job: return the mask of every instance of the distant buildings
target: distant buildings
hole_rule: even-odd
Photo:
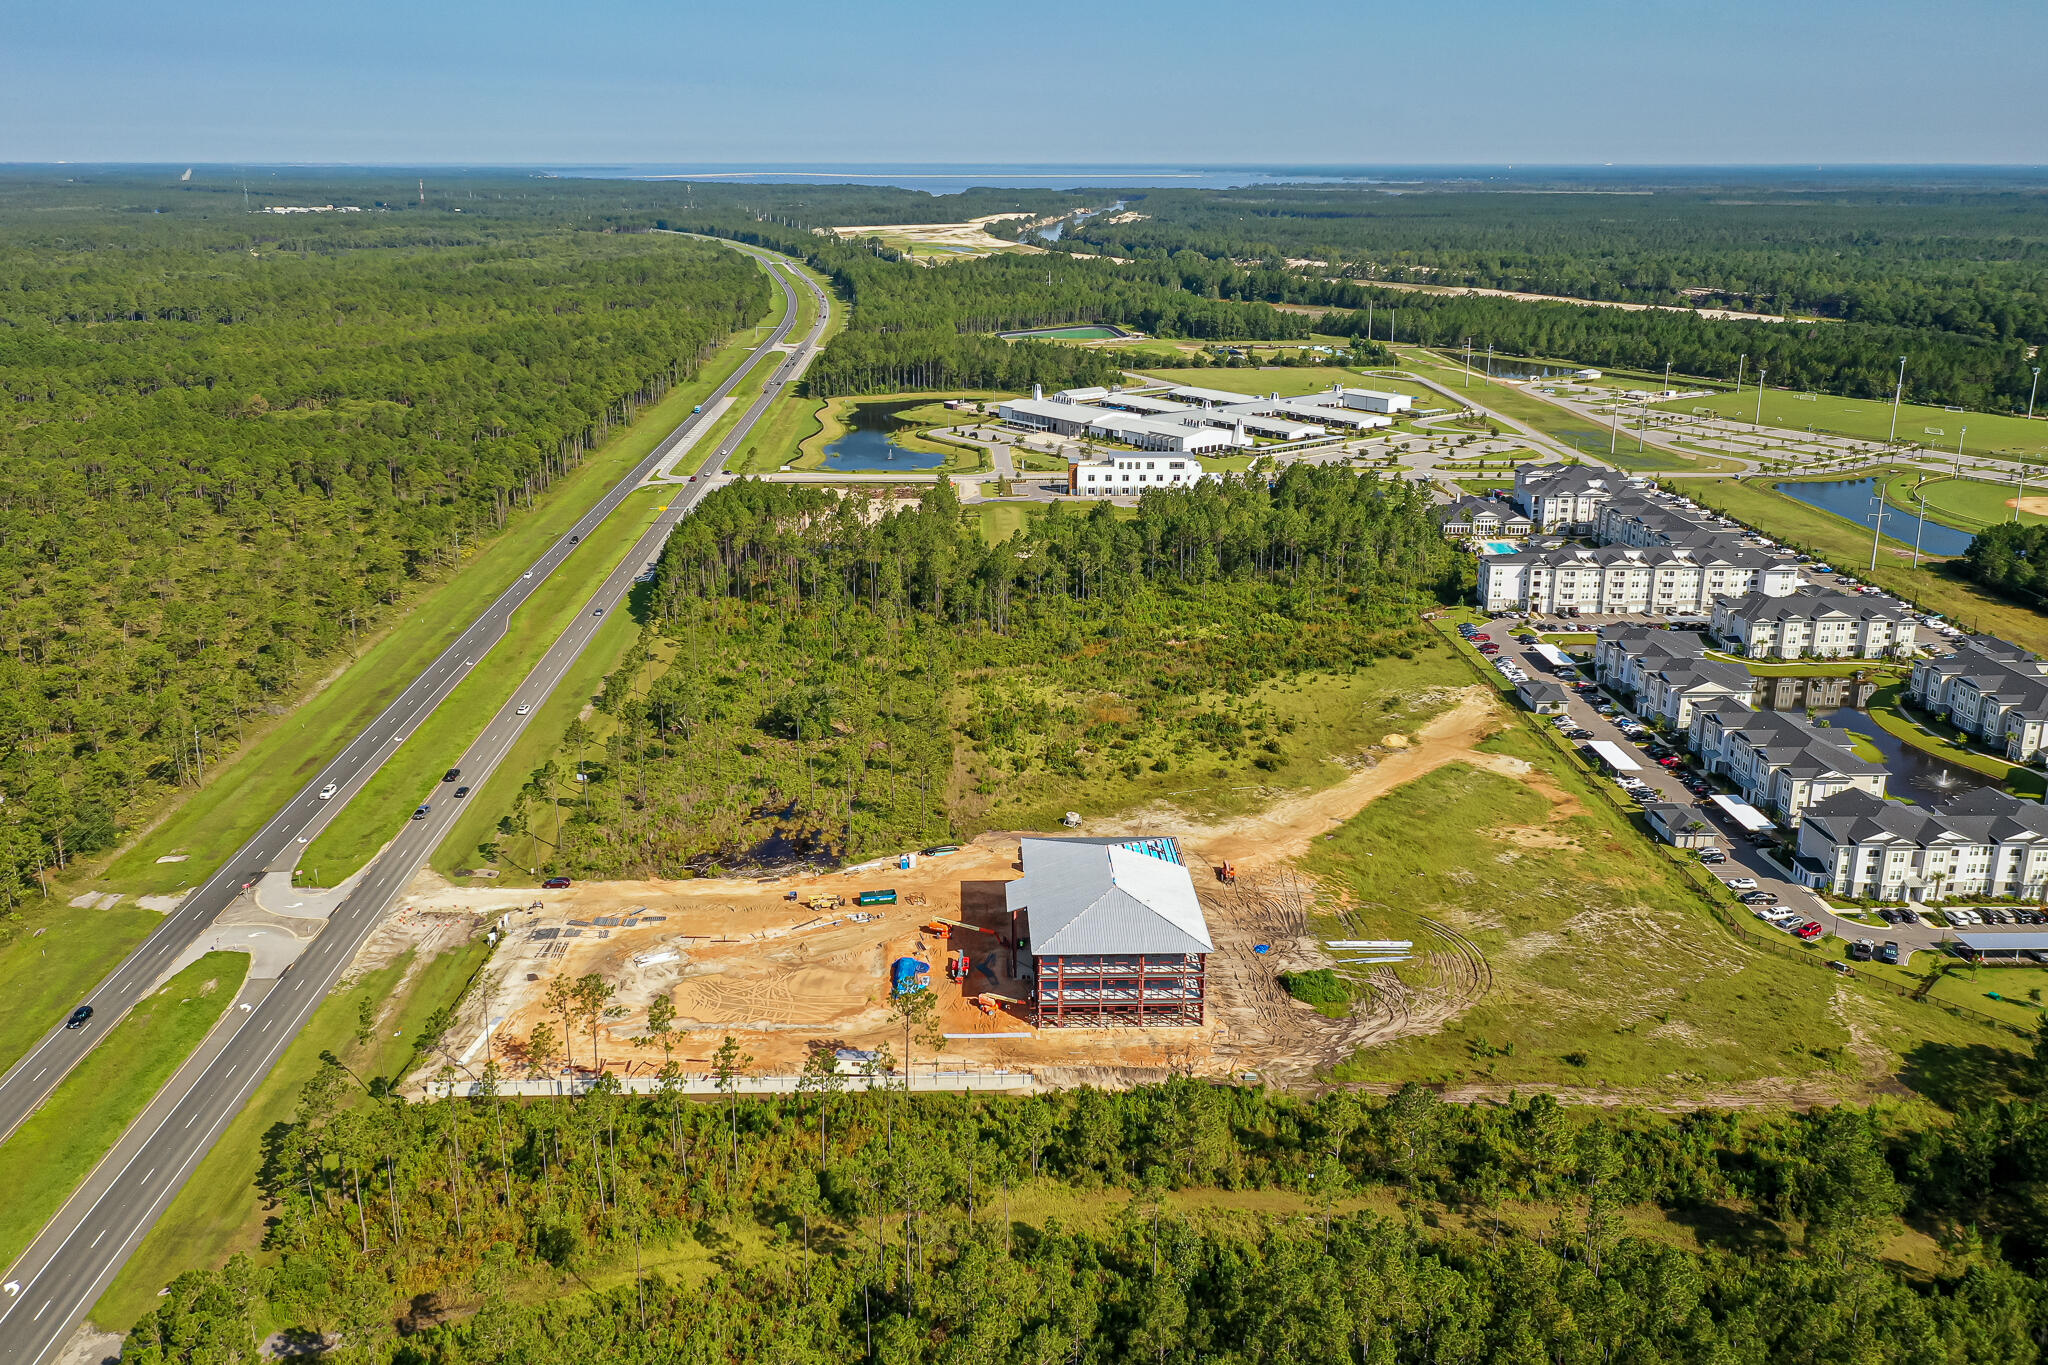
[[[1475,496],[1435,509],[1440,527],[1446,536],[1485,539],[1524,540],[1534,531],[1531,520],[1500,500]]]
[[[1210,476],[1197,459],[1120,454],[1112,458],[1093,462],[1083,461],[1070,463],[1068,473],[1068,492],[1076,495],[1097,496],[1137,495],[1157,488],[1188,487]]]

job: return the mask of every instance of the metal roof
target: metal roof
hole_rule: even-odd
[[[1641,766],[1612,741],[1595,740],[1585,745],[1617,772],[1639,771]]]
[[[1214,950],[1189,872],[1178,860],[1178,846],[1170,839],[1025,839],[1019,845],[1024,877],[1006,886],[1006,903],[1011,912],[1029,911],[1029,949],[1034,956],[1153,953],[1207,953]]]
[[[1709,798],[1732,818],[1748,833],[1773,828],[1773,823],[1752,805],[1731,796],[1717,793]]]
[[[1964,930],[1956,932],[1954,938],[1964,946],[1979,951],[2005,951],[2048,950],[2048,931],[2022,932],[1980,932]]]

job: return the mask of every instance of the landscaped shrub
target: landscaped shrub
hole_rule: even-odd
[[[1279,980],[1284,989],[1296,999],[1313,1007],[1328,1017],[1340,1018],[1348,1013],[1354,995],[1350,984],[1331,969],[1321,968],[1302,972],[1280,973]]]

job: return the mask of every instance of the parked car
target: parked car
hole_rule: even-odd
[[[1871,961],[1875,954],[1875,944],[1869,939],[1865,938],[1857,940],[1850,945],[1849,952],[1851,959],[1857,961]]]
[[[1757,889],[1759,885],[1756,879],[1749,877],[1740,877],[1726,880],[1726,884],[1732,889],[1739,891],[1748,891]]]
[[[560,876],[546,878],[541,885],[546,889],[562,889],[570,887],[572,883],[571,878]]]
[[[1825,931],[1823,927],[1818,921],[1808,921],[1798,928],[1797,934],[1802,940],[1810,942],[1819,939]]]
[[[1878,951],[1878,960],[1891,965],[1898,965],[1901,960],[1900,945],[1894,941],[1886,941]]]
[[[1776,897],[1771,893],[1759,890],[1741,893],[1737,899],[1746,904],[1770,904],[1776,902]]]

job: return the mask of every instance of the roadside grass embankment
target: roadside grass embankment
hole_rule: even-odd
[[[0,1070],[12,1065],[53,1025],[162,922],[162,915],[128,903],[109,910],[77,909],[52,901],[29,915],[33,928],[25,927],[0,948],[0,1055]]]
[[[1968,630],[1998,636],[2048,654],[2048,616],[1990,594],[1962,578],[1943,561],[1923,557],[1919,569],[1911,567],[1912,546],[1887,535],[1882,538],[1876,569],[1870,569],[1871,529],[1779,493],[1758,480],[1687,479],[1675,491],[1753,527],[1785,545],[1810,553],[1856,578],[1876,584]]]
[[[249,965],[247,953],[211,951],[138,1002],[0,1147],[0,1238],[0,1266],[11,1266],[217,1023],[240,991]]]
[[[655,485],[630,494],[604,523],[602,534],[589,535],[509,620],[506,634],[427,719],[407,733],[404,743],[305,849],[300,858],[306,885],[333,886],[364,866],[401,826],[411,810],[423,801],[450,800],[457,784],[439,781],[562,634],[586,608],[592,589],[616,568],[678,490]],[[599,678],[615,662],[636,629],[625,607],[604,622],[541,709],[544,714],[565,694],[575,697],[573,712],[589,702],[574,686],[595,667]],[[517,745],[499,771],[512,767],[520,751]]]
[[[349,1091],[343,1105],[360,1108],[368,1102],[367,1089],[394,1083],[413,1067],[414,1043],[427,1016],[440,1006],[454,1004],[488,958],[488,947],[480,942],[419,962],[410,953],[330,993],[222,1134],[93,1308],[91,1320],[105,1329],[125,1331],[157,1304],[158,1291],[186,1270],[220,1264],[237,1251],[270,1260],[261,1249],[267,1221],[259,1179],[266,1135],[276,1125],[292,1121],[304,1084],[321,1068],[321,1053],[334,1052],[360,1084]],[[367,1042],[358,1040],[358,1011],[366,1000],[378,1011]]]

